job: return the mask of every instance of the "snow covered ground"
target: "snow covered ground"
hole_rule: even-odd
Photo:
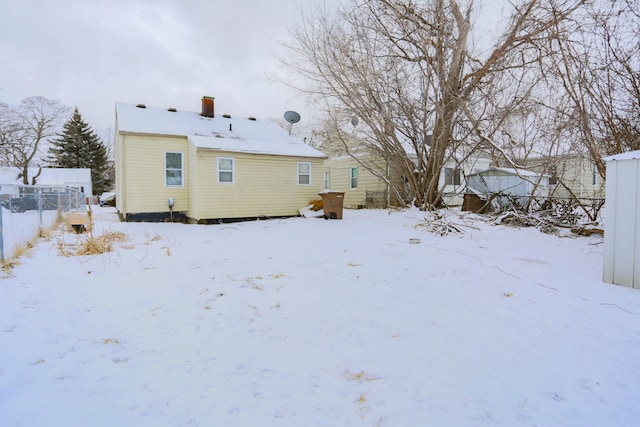
[[[463,225],[464,233],[438,236],[417,225],[424,218],[420,211],[388,212],[384,210],[345,211],[343,221],[301,218],[216,225],[118,223],[113,208],[97,208],[94,235],[123,230],[129,240],[116,244],[114,252],[90,256],[61,256],[58,249],[85,237],[59,231],[50,241],[43,241],[0,281],[0,419],[3,426],[543,426],[634,426],[640,424],[640,291],[602,283],[602,236],[559,238],[529,229],[492,225],[473,216],[448,211],[447,220]]]

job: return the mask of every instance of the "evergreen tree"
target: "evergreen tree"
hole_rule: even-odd
[[[108,165],[107,150],[104,144],[91,128],[82,118],[76,106],[73,116],[64,126],[62,133],[57,134],[58,137],[52,140],[49,150],[50,160],[54,167],[67,168],[91,168],[92,185],[94,194],[100,194],[108,188],[110,183],[106,175]]]

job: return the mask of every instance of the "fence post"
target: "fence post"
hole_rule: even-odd
[[[41,188],[37,188],[36,192],[37,196],[37,204],[39,215],[39,224],[41,230],[43,226],[42,212],[43,210],[42,195],[42,190]]]

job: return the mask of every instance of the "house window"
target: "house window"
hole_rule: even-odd
[[[445,185],[460,185],[461,181],[461,176],[460,169],[458,168],[445,168]]]
[[[172,152],[165,152],[165,185],[169,187],[181,187],[183,184],[183,157],[182,153]]]
[[[325,171],[324,172],[324,189],[326,190],[330,190],[330,172],[331,171],[327,170]]]
[[[217,158],[217,167],[218,183],[235,183],[235,163],[234,158],[222,157]]]
[[[311,163],[307,162],[297,162],[298,174],[298,185],[309,185],[311,182]]]
[[[555,185],[558,183],[557,168],[555,164],[552,164],[547,167],[547,173],[549,176],[549,184],[551,185]]]
[[[593,163],[592,166],[592,185],[594,185],[594,186],[598,184],[598,171],[597,164]]]
[[[350,170],[350,189],[357,189],[358,187],[358,168],[356,167],[351,167]]]

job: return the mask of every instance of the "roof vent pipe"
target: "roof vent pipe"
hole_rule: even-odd
[[[214,112],[214,97],[204,96],[203,95],[202,102],[202,111],[201,115],[204,117],[208,117],[212,118],[215,117]]]

